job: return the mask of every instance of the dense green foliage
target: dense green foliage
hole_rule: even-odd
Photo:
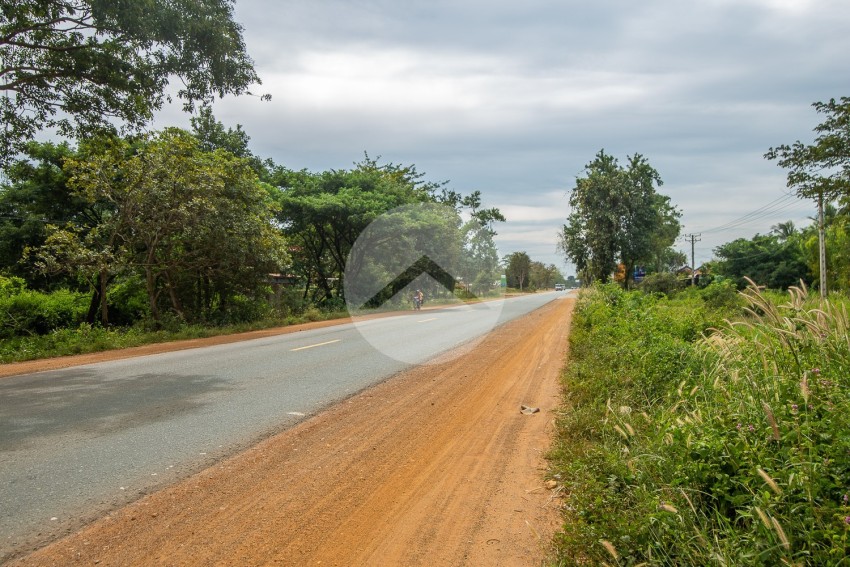
[[[31,142],[25,146],[23,157],[5,170],[9,185],[0,188],[0,265],[5,273],[24,278],[31,286],[43,290],[75,284],[66,278],[48,277],[36,268],[33,259],[23,257],[25,248],[35,248],[44,244],[48,235],[47,224],[60,225],[73,224],[81,230],[90,229],[97,225],[101,217],[99,204],[93,205],[80,196],[73,193],[67,185],[68,175],[63,169],[64,161],[76,154],[68,144],[60,144]]]
[[[351,170],[334,170],[318,173],[277,169],[272,176],[272,182],[279,187],[276,198],[279,205],[277,220],[292,244],[292,273],[303,282],[303,297],[318,305],[341,305],[344,299],[345,278],[370,267],[363,265],[365,254],[375,261],[374,252],[367,247],[354,247],[358,237],[379,217],[405,210],[398,218],[385,217],[394,229],[374,246],[386,246],[388,241],[394,241],[396,247],[414,244],[403,236],[419,234],[419,239],[432,240],[435,250],[456,250],[458,257],[445,261],[445,267],[477,289],[487,288],[497,278],[498,257],[495,252],[493,223],[505,220],[497,208],[483,209],[478,191],[466,197],[444,189],[445,183],[426,182],[413,165],[382,164],[367,156]],[[451,227],[444,227],[443,208],[456,220]],[[459,213],[465,208],[471,219],[462,225]],[[389,266],[378,267],[373,261],[370,269],[389,270]],[[420,207],[419,214],[409,214],[414,206]],[[393,252],[395,259],[403,257]],[[375,278],[382,279],[376,271]]]
[[[70,192],[84,207],[98,212],[96,224],[68,222],[61,226],[46,224],[47,237],[42,245],[24,251],[44,273],[68,274],[81,281],[89,282],[100,305],[101,323],[108,324],[108,287],[112,282],[136,278],[144,282],[148,311],[153,320],[159,322],[164,305],[180,320],[203,321],[223,315],[238,297],[259,294],[269,275],[287,262],[282,238],[272,225],[272,202],[267,192],[259,184],[248,162],[223,150],[202,151],[196,138],[184,131],[171,128],[156,135],[132,141],[111,139],[83,147],[75,157],[66,157],[62,164]]]
[[[88,303],[88,295],[63,289],[48,293],[27,289],[25,281],[16,277],[8,278],[0,275],[0,340],[17,336],[46,334],[67,327],[74,328],[84,321]]]
[[[766,294],[750,287],[741,297],[729,286],[717,282],[703,290],[690,289],[673,297],[626,292],[615,286],[591,288],[581,295],[572,327],[570,362],[564,377],[566,405],[558,422],[559,432],[551,457],[552,474],[566,498],[564,531],[557,537],[560,564],[665,565],[842,565],[850,551],[850,400],[847,377],[850,366],[850,323],[846,302],[809,303],[804,292],[793,288],[788,295]],[[751,306],[743,312],[742,296]]]
[[[7,359],[87,350],[82,343],[123,345],[115,326],[137,338],[152,330],[280,322],[301,314],[339,313],[345,305],[345,277],[365,269],[377,280],[383,280],[390,259],[405,261],[398,249],[421,241],[443,254],[446,282],[432,287],[431,300],[440,289],[452,296],[456,275],[470,298],[492,293],[501,271],[494,241],[494,223],[505,220],[497,208],[483,208],[480,191],[464,196],[444,188],[445,183],[426,182],[413,165],[380,164],[368,156],[352,169],[322,172],[292,171],[256,156],[248,148],[249,137],[241,128],[225,128],[205,106],[192,121],[192,132],[171,128],[143,136],[90,138],[75,148],[67,144],[27,143],[24,153],[7,169],[7,182],[0,191],[0,274],[8,284],[0,308],[0,327]],[[414,207],[403,224],[394,227],[386,239],[395,249],[367,262],[353,246],[368,225],[381,218],[405,205]]]
[[[532,267],[532,261],[527,252],[519,251],[510,254],[505,257],[503,261],[507,278],[507,283],[508,287],[515,288],[521,291],[528,286]]]
[[[846,236],[846,227],[850,202],[850,97],[842,97],[838,100],[831,99],[827,102],[815,102],[813,105],[817,112],[825,116],[824,120],[813,129],[816,134],[813,144],[805,144],[799,140],[790,145],[785,144],[769,149],[765,156],[787,170],[787,186],[795,191],[799,197],[814,199],[819,203],[819,222],[824,221],[816,237],[808,239],[806,246],[808,251],[823,249],[826,257],[822,263],[819,253],[815,251],[815,261],[811,270],[818,278],[818,285],[824,285],[822,292],[833,289],[847,290],[850,285],[850,262],[847,255]],[[830,215],[828,209],[836,200],[842,207],[839,213]]]
[[[678,210],[670,204],[669,198],[656,192],[656,186],[662,185],[660,175],[640,153],[630,156],[626,167],[621,166],[616,159],[601,150],[585,168],[585,176],[577,178],[575,187],[570,194],[571,212],[560,236],[560,246],[567,258],[575,264],[580,278],[584,283],[607,282],[619,262],[624,267],[625,283],[628,289],[635,266],[651,263],[661,267],[680,230]]]
[[[23,156],[7,169],[8,183],[0,191],[0,273],[23,278],[31,290],[46,292],[63,288],[92,294],[84,320],[89,323],[128,325],[150,318],[162,324],[163,308],[180,321],[217,323],[241,321],[269,315],[269,274],[281,271],[288,263],[285,241],[274,223],[276,189],[257,181],[257,170],[266,167],[247,150],[247,138],[241,130],[227,130],[205,109],[194,122],[195,135],[174,128],[144,137],[125,139],[93,138],[75,149],[66,144],[29,143]]]
[[[792,286],[799,285],[801,281],[807,283],[811,282],[810,270],[806,262],[803,236],[793,229],[792,225],[788,234],[783,235],[775,233],[767,235],[756,235],[750,239],[738,239],[715,248],[716,261],[712,265],[713,272],[734,279],[742,290],[746,286],[746,278],[757,281],[771,289],[786,289]]]
[[[799,196],[809,198],[823,197],[828,200],[839,198],[846,204],[850,201],[850,97],[842,97],[838,100],[831,99],[827,102],[816,102],[812,105],[818,113],[825,115],[825,120],[813,129],[817,134],[814,144],[805,144],[800,141],[771,148],[765,155],[767,159],[776,160],[779,166],[788,169],[787,182],[788,187],[794,188]]]
[[[18,0],[2,3],[0,10],[0,89],[10,96],[0,98],[0,114],[6,129],[0,143],[0,166],[7,164],[42,129],[57,128],[62,135],[82,139],[96,132],[115,132],[115,118],[134,129],[147,123],[166,98],[165,91],[170,79],[179,78],[178,96],[188,111],[216,96],[245,93],[250,85],[259,81],[244,45],[241,26],[233,22],[233,0],[138,0],[117,2],[113,0]]]
[[[541,262],[532,260],[528,253],[523,251],[519,251],[507,255],[502,261],[508,287],[520,291],[533,291],[553,288],[555,283],[563,283],[567,281],[557,267],[553,264],[545,264]]]
[[[421,176],[413,166],[405,167],[392,164],[382,165],[367,157],[352,170],[335,170],[319,173],[278,171],[277,183],[281,188],[278,198],[280,209],[278,220],[285,233],[293,243],[294,271],[305,282],[304,295],[317,303],[342,300],[344,275],[349,255],[359,235],[375,219],[394,208],[409,204],[433,202],[438,185],[422,182]]]

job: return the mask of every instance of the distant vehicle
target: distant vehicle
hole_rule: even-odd
[[[557,283],[559,284],[555,284],[555,291],[563,291],[567,288],[565,288],[565,284],[563,284]]]

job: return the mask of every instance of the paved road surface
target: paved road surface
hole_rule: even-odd
[[[113,508],[171,483],[333,404],[414,364],[426,362],[448,349],[487,332],[495,322],[492,307],[434,309],[250,341],[123,360],[0,379],[0,561],[14,551],[27,548],[71,530]],[[548,293],[505,300],[498,316],[498,324],[517,318],[564,294]]]

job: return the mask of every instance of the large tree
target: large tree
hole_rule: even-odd
[[[607,281],[619,262],[625,266],[626,286],[630,281],[634,267],[642,262],[650,262],[671,245],[680,232],[679,213],[669,202],[669,198],[656,193],[656,187],[662,184],[659,174],[640,153],[630,156],[626,167],[620,166],[617,159],[601,150],[586,167],[584,177],[579,177],[570,195],[571,212],[561,234],[559,247],[575,265],[583,282]]]
[[[260,82],[245,48],[241,26],[233,21],[233,0],[7,0],[0,3],[0,93],[0,110],[5,130],[0,142],[0,166],[4,165],[42,128],[56,128],[60,134],[71,137],[83,137],[99,131],[113,131],[116,119],[132,129],[143,126],[169,97],[166,93],[170,78],[177,77],[181,86],[174,91],[188,111],[218,95],[246,93],[249,86]]]
[[[517,288],[521,291],[528,286],[531,274],[532,266],[532,262],[528,254],[523,251],[517,251],[506,256],[503,261],[505,268],[508,286]]]
[[[616,159],[601,150],[585,168],[585,177],[578,177],[569,199],[571,210],[563,235],[563,247],[568,257],[576,266],[583,281],[587,283],[594,281],[606,281],[616,266],[620,226],[621,196],[623,185],[623,172]]]
[[[838,101],[831,99],[827,102],[817,102],[812,105],[817,112],[826,116],[823,122],[814,128],[817,135],[813,144],[805,144],[799,140],[792,144],[786,144],[771,148],[765,155],[766,159],[775,160],[782,167],[788,169],[787,180],[788,187],[793,188],[800,197],[811,198],[824,197],[828,200],[836,198],[850,199],[850,97],[841,97]]]
[[[481,192],[477,190],[459,200],[459,205],[468,208],[470,218],[462,227],[465,251],[461,269],[464,284],[469,292],[480,296],[488,293],[500,276],[500,268],[498,252],[494,239],[497,233],[492,225],[496,222],[505,222],[505,218],[497,208],[482,208]]]
[[[110,275],[123,270],[140,274],[145,281],[151,315],[158,320],[164,306],[179,317],[197,321],[227,310],[229,302],[238,294],[257,296],[271,272],[278,272],[286,261],[285,244],[273,223],[273,205],[268,190],[260,184],[248,161],[223,150],[203,151],[195,137],[179,129],[169,129],[132,144],[122,139],[81,149],[79,158],[66,160],[65,167],[70,176],[69,184],[76,194],[90,202],[108,202],[111,208],[94,230],[82,231],[74,222],[56,228],[37,252],[44,270],[67,270],[99,275],[102,320],[107,321],[106,288]]]
[[[68,175],[63,169],[65,159],[74,156],[76,150],[65,144],[31,142],[24,147],[23,157],[11,164],[7,171],[7,184],[0,187],[0,271],[25,278],[31,288],[48,289],[52,284],[67,285],[72,282],[54,277],[46,278],[37,272],[31,262],[23,258],[23,249],[41,246],[47,237],[46,226],[72,222],[83,230],[91,229],[99,223],[102,215],[101,204],[89,202],[70,191],[67,185]]]
[[[819,242],[818,267],[820,292],[823,297],[827,290],[826,254],[824,211],[825,205],[838,198],[845,206],[850,204],[850,97],[841,97],[838,101],[831,99],[827,102],[817,102],[813,104],[817,112],[826,116],[825,120],[813,129],[817,134],[813,144],[805,144],[798,140],[790,145],[786,144],[771,148],[765,155],[766,159],[777,160],[779,166],[788,169],[787,186],[794,189],[799,197],[815,199],[818,203],[818,238]]]
[[[367,156],[351,170],[333,170],[320,173],[277,170],[274,183],[280,187],[278,220],[291,240],[294,250],[294,267],[305,283],[304,296],[318,303],[342,297],[344,276],[347,268],[355,273],[359,272],[362,250],[358,248],[352,256],[354,243],[367,226],[383,214],[397,207],[418,203],[431,203],[435,201],[435,189],[441,185],[423,181],[422,176],[413,165],[382,164]]]
[[[656,193],[656,187],[662,185],[662,181],[658,173],[643,156],[636,154],[630,157],[625,173],[622,223],[619,242],[620,260],[625,268],[626,286],[632,281],[636,266],[654,261],[674,243],[680,232],[679,211],[671,205],[669,197]]]

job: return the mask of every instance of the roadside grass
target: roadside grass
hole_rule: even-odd
[[[565,493],[563,530],[555,537],[558,565],[850,565],[850,322],[847,299],[833,298],[821,304],[800,288],[783,295],[763,292],[752,286],[735,299],[724,289],[688,290],[671,299],[607,286],[581,292],[571,331],[570,361],[564,372],[564,406],[559,416],[556,440],[549,455],[551,475]]]
[[[84,317],[88,304],[88,295],[79,293],[59,292],[48,295],[37,292],[24,291],[14,295],[0,296],[0,364],[79,354],[83,354],[186,339],[204,338],[311,322],[345,318],[351,315],[346,309],[320,309],[311,305],[300,313],[281,317],[266,317],[255,321],[218,325],[185,324],[172,317],[161,321],[159,330],[152,330],[150,321],[145,320],[136,325],[107,327],[83,323],[71,325]],[[381,308],[369,309],[369,314],[411,309],[406,301],[386,303]],[[434,298],[425,304],[433,305],[452,304],[458,300]],[[497,297],[459,297],[463,301],[469,303],[489,300]]]
[[[310,322],[344,318],[350,315],[345,311],[323,311],[312,306],[299,315],[292,315],[281,318],[268,318],[253,322],[215,326],[181,324],[172,322],[163,330],[147,330],[144,325],[125,327],[104,327],[97,325],[82,324],[75,328],[59,328],[45,334],[36,334],[3,338],[0,342],[0,363],[8,363],[78,354],[83,354],[187,339],[204,338]]]

